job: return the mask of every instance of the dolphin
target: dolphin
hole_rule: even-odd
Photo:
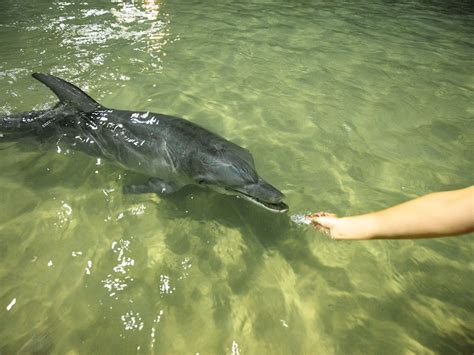
[[[104,107],[76,86],[62,79],[49,74],[35,73],[31,75],[52,90],[60,101],[50,109],[12,114],[0,118],[0,140],[15,140],[27,137],[32,137],[40,141],[53,141],[60,142],[89,155],[108,160],[126,169],[140,173],[150,178],[146,183],[124,186],[124,193],[148,193],[153,192],[163,196],[174,193],[184,186],[192,184],[210,188],[222,193],[240,196],[270,211],[283,213],[288,211],[288,207],[282,200],[284,195],[257,174],[252,156],[249,151],[204,128],[185,119],[157,113],[117,110]]]

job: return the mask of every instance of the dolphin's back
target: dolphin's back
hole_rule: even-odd
[[[59,99],[59,103],[49,110],[12,114],[0,118],[0,138],[9,140],[23,137],[36,139],[39,143],[54,142],[79,150],[96,157],[103,157],[123,167],[149,176],[150,180],[145,184],[132,185],[127,190],[135,193],[154,192],[162,194],[169,194],[188,184],[206,185],[220,192],[236,194],[272,211],[283,212],[288,211],[288,206],[281,201],[283,194],[259,177],[255,169],[253,158],[249,151],[196,124],[181,118],[150,112],[138,112],[109,109],[101,105],[76,86],[61,79],[48,74],[34,73],[33,77],[49,87]]]
[[[184,176],[193,178],[206,177],[210,171],[227,171],[226,176],[222,176],[222,180],[232,180],[237,184],[242,181],[256,181],[258,177],[255,171],[253,158],[249,151],[206,129],[185,119],[163,114],[109,109],[105,108],[76,86],[60,78],[45,73],[34,73],[33,77],[44,84],[53,91],[60,101],[53,109],[43,112],[34,112],[4,119],[0,128],[4,131],[11,125],[11,131],[30,133],[34,129],[35,135],[59,135],[62,141],[90,155],[101,157],[114,161],[125,168],[153,176],[169,177]]]
[[[121,126],[117,129],[113,126],[106,132],[98,132],[97,139],[106,140],[119,147],[123,152],[119,158],[122,164],[130,166],[130,157],[135,157],[139,155],[150,157],[155,164],[141,164],[141,170],[146,165],[146,169],[153,169],[157,167],[162,170],[167,170],[171,173],[181,172],[188,176],[195,176],[204,175],[211,170],[221,168],[223,163],[230,166],[231,162],[241,168],[239,172],[235,172],[235,179],[253,181],[258,178],[255,170],[253,158],[249,151],[198,125],[185,119],[172,116],[148,112],[138,112],[109,110],[111,117]],[[124,146],[124,135],[129,143]]]

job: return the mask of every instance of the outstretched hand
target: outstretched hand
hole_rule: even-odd
[[[360,215],[344,217],[338,217],[332,213],[322,212],[314,213],[307,216],[315,228],[327,234],[333,239],[350,239],[354,240],[375,239],[393,239],[426,238],[459,235],[474,232],[474,186],[451,191],[432,193],[394,206],[386,209]]]
[[[319,212],[308,215],[313,226],[320,231],[328,235],[335,240],[355,240],[370,239],[374,237],[374,221],[369,215],[352,217],[339,217],[333,213],[323,212]]]
[[[313,213],[308,216],[311,220],[311,224],[318,230],[328,235],[333,239],[345,239],[343,238],[339,238],[340,234],[338,226],[341,224],[339,219],[336,214],[325,212],[316,212],[318,213]]]

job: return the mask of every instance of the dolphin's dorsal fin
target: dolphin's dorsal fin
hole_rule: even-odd
[[[33,73],[32,76],[44,84],[54,92],[59,99],[61,103],[65,103],[76,108],[77,109],[84,112],[91,112],[103,108],[103,107],[88,95],[76,86],[64,80],[49,74],[39,73]]]

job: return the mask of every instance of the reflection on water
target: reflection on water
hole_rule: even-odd
[[[397,353],[470,353],[474,347],[472,237],[419,241],[342,243],[329,240],[304,224],[294,224],[289,217],[323,209],[345,215],[377,209],[432,191],[469,185],[473,182],[472,72],[472,6],[461,1],[449,5],[439,2],[303,3],[223,1],[219,3],[138,1],[36,2],[6,0],[0,2],[0,113],[46,108],[56,102],[51,93],[29,77],[32,71],[51,72],[74,82],[108,107],[173,114],[187,118],[251,150],[258,170],[286,193],[291,215],[272,215],[245,201],[191,186],[166,199],[151,195],[122,195],[122,185],[144,178],[118,168],[105,161],[67,150],[59,140],[53,150],[16,143],[0,143],[0,353],[15,353],[298,354]]]
[[[121,63],[126,62],[136,67],[139,72],[162,72],[162,59],[165,55],[164,46],[179,39],[179,34],[171,35],[169,28],[170,22],[168,14],[162,10],[159,1],[114,1],[112,6],[102,3],[97,4],[66,2],[54,2],[47,10],[35,15],[35,21],[17,20],[13,18],[9,26],[18,31],[31,32],[31,36],[40,40],[27,48],[19,49],[24,54],[34,50],[33,68],[44,67],[44,71],[69,76],[79,76],[85,73],[94,74],[99,79],[110,81],[127,81],[131,78],[119,70]],[[32,68],[31,64],[25,72],[20,68],[7,69],[0,74],[16,81],[19,75],[29,75]],[[95,86],[86,81],[82,86],[86,92]],[[97,76],[95,70],[99,67],[108,68]],[[12,91],[11,95],[19,95]]]

